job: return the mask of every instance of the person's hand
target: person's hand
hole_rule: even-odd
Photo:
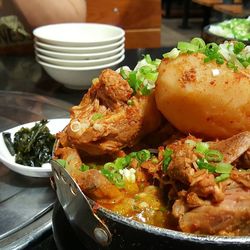
[[[33,29],[39,26],[56,23],[69,22],[84,22],[86,19],[86,4],[85,0],[59,0],[61,1],[55,0],[12,0],[14,5],[23,17],[29,26],[30,29]]]

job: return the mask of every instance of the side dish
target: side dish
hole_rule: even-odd
[[[250,235],[250,72],[250,49],[243,44],[227,42],[221,45],[204,43],[202,39],[196,38],[189,42],[180,42],[177,47],[165,54],[162,60],[152,60],[147,54],[134,70],[123,67],[117,71],[106,69],[93,81],[93,85],[84,96],[80,104],[71,108],[71,120],[64,130],[58,133],[54,159],[67,170],[85,194],[100,205],[117,213],[143,223],[184,232],[200,234],[238,236],[236,235]]]
[[[210,25],[209,31],[214,34],[223,37],[227,39],[235,39],[245,41],[250,41],[250,17],[246,18],[235,18],[221,22],[217,24]]]
[[[55,136],[50,133],[49,128],[45,125],[49,122],[46,120],[42,120],[36,123],[33,128],[27,128],[23,127],[18,131],[14,135],[13,141],[10,133],[3,133],[3,137],[6,145],[11,155],[15,156],[15,162],[27,166],[38,167],[42,167],[42,164],[50,162],[52,155],[52,151],[55,140]]]

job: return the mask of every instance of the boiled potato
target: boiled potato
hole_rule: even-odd
[[[205,54],[196,53],[194,54],[184,54],[180,55],[175,59],[163,59],[159,68],[159,75],[156,84],[156,91],[155,91],[157,107],[162,113],[176,128],[185,133],[189,133],[209,138],[226,138],[243,131],[250,131],[250,69],[238,70],[236,73],[225,64],[219,65],[214,61],[206,63],[204,61]]]

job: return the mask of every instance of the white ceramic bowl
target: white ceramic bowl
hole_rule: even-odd
[[[125,37],[122,37],[121,39],[116,42],[112,43],[112,44],[96,46],[84,47],[79,47],[61,46],[53,45],[41,42],[36,39],[34,39],[35,43],[36,46],[43,49],[57,52],[68,53],[72,53],[70,54],[77,53],[75,54],[82,53],[98,53],[112,50],[117,48],[124,44],[125,41]]]
[[[58,82],[62,83],[65,87],[72,89],[88,89],[92,84],[92,79],[97,78],[103,69],[109,68],[114,69],[118,66],[117,65],[123,61],[125,57],[123,54],[119,59],[111,63],[98,66],[86,67],[66,67],[53,65],[42,61],[37,58],[37,62],[42,65],[44,69],[52,78]]]
[[[53,58],[36,53],[36,55],[39,59],[43,61],[54,65],[70,67],[80,67],[99,66],[105,64],[111,63],[115,61],[123,55],[124,55],[125,50],[123,49],[118,53],[114,55],[107,57],[97,59],[83,60],[70,60]]]
[[[118,54],[124,49],[124,45],[123,44],[119,46],[119,47],[112,50],[102,52],[92,53],[65,53],[52,51],[40,48],[41,47],[35,46],[35,50],[38,54],[46,56],[53,58],[68,60],[83,60],[98,59],[107,57],[112,56]]]
[[[83,47],[88,46],[95,46],[111,44],[120,40],[125,34],[124,30],[116,26],[104,24],[92,23],[62,23],[60,24],[54,24],[42,26],[37,28],[33,30],[33,35],[40,41],[50,44],[54,45],[73,46],[78,46]]]
[[[0,134],[0,161],[7,167],[13,171],[18,173],[22,175],[33,177],[50,177],[52,173],[52,171],[50,163],[43,164],[41,167],[34,167],[22,165],[15,162],[15,157],[10,154],[3,139],[2,132]],[[65,119],[61,118],[59,119],[53,119],[49,120],[47,125],[50,131],[50,133],[55,134],[64,129],[67,124],[68,124],[69,120],[70,119]],[[11,135],[12,139],[14,138],[14,134],[20,129],[24,127],[30,128],[34,126],[37,121],[25,124],[9,129],[3,132],[9,132]]]

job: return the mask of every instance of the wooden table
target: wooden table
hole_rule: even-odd
[[[134,48],[160,48],[161,28],[161,0],[118,0],[97,0],[93,1],[91,0],[87,0],[87,22],[110,24],[115,25],[121,27],[125,30],[125,47],[129,49]]]
[[[250,9],[244,9],[242,4],[218,4],[220,5],[215,5],[214,4],[213,9],[217,11],[225,14],[230,16],[239,17],[248,17],[246,16],[250,15]]]
[[[192,2],[199,4],[203,6],[210,7],[212,7],[216,4],[222,4],[223,2],[223,0],[192,0]]]
[[[234,0],[234,4],[223,4],[223,0],[192,0],[192,2],[200,5],[203,6],[204,11],[203,26],[203,27],[209,24],[210,22],[211,13],[212,9],[216,9],[218,5],[222,6],[235,6],[237,4],[242,2],[242,0]]]
[[[212,6],[219,4],[228,5],[230,4],[223,4],[223,0],[192,0],[192,2],[205,6],[210,7],[214,7]],[[242,2],[242,0],[234,0],[234,4],[241,4]]]
[[[192,2],[193,2],[202,6],[203,6],[204,12],[203,23],[203,27],[209,24],[210,22],[211,13],[213,6],[217,5],[218,4],[222,4],[223,2],[223,0],[192,0]]]

